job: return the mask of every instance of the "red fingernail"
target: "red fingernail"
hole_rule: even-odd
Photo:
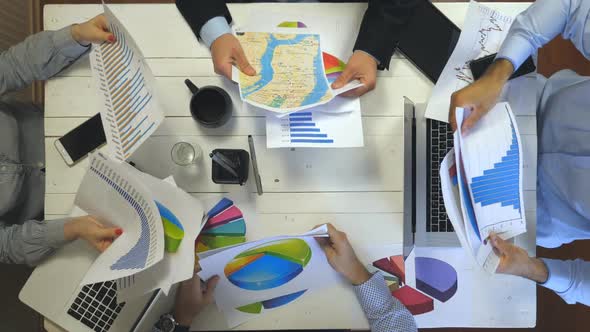
[[[115,38],[114,35],[110,35],[108,38],[108,41],[112,43],[115,42]]]
[[[116,235],[121,235],[123,232],[124,231],[120,228],[119,228],[115,230]]]

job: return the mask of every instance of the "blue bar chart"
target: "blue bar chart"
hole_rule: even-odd
[[[105,14],[109,19],[109,28],[115,36],[116,40],[114,43],[103,43],[99,45],[94,45],[90,57],[93,76],[100,92],[102,103],[101,117],[111,156],[120,161],[126,160],[157,128],[163,119],[163,114],[157,102],[153,92],[153,76],[144,61],[143,56],[133,40],[113,14],[105,6]]]
[[[328,105],[324,105],[322,110],[312,110],[293,113],[282,117],[278,117],[271,114],[267,115],[266,125],[267,131],[267,144],[268,148],[295,147],[332,148],[355,147],[359,147],[364,145],[363,131],[360,104],[358,100],[350,102],[350,112],[330,113]]]
[[[525,217],[523,205],[522,172],[523,166],[521,141],[513,113],[508,103],[501,103],[495,107],[478,122],[477,127],[465,137],[461,139],[461,154],[469,195],[462,198],[466,202],[472,202],[472,217],[477,222],[472,222],[479,240],[482,241],[487,238],[490,232],[509,234],[513,237],[526,231]]]

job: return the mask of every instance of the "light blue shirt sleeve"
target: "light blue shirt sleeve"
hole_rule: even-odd
[[[369,322],[372,332],[417,332],[417,327],[413,316],[401,302],[392,296],[387,286],[381,273],[377,271],[369,280],[362,284],[354,287],[354,291]]]
[[[560,34],[565,39],[571,40],[578,49],[583,53],[586,58],[590,58],[586,48],[590,40],[590,31],[586,31],[590,8],[590,1],[584,0],[537,0],[525,11],[517,16],[497,56],[511,61],[516,70],[534,52]]]
[[[231,29],[225,17],[218,16],[211,19],[205,23],[201,29],[200,34],[202,40],[205,45],[210,48],[213,42],[218,38],[223,35],[228,33],[232,33]]]
[[[549,273],[548,279],[545,283],[540,285],[553,290],[569,304],[579,303],[590,306],[590,263],[580,259],[567,261],[547,259],[543,259]]]

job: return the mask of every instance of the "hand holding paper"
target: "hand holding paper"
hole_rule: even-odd
[[[329,237],[315,238],[325,253],[329,263],[335,270],[343,275],[354,285],[359,285],[370,279],[371,275],[357,257],[353,249],[348,240],[347,235],[343,232],[337,230],[332,224],[328,223],[327,228]]]
[[[510,274],[523,277],[539,283],[544,283],[548,278],[548,270],[542,260],[533,257],[529,257],[528,253],[523,249],[509,242],[504,240],[493,232],[490,236],[490,241],[493,247],[494,252],[500,257],[500,262],[496,272],[499,273]]]

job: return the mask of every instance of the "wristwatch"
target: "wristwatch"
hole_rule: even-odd
[[[171,314],[165,314],[160,317],[160,319],[156,325],[158,329],[162,332],[188,332],[189,328],[188,327],[179,325]]]

